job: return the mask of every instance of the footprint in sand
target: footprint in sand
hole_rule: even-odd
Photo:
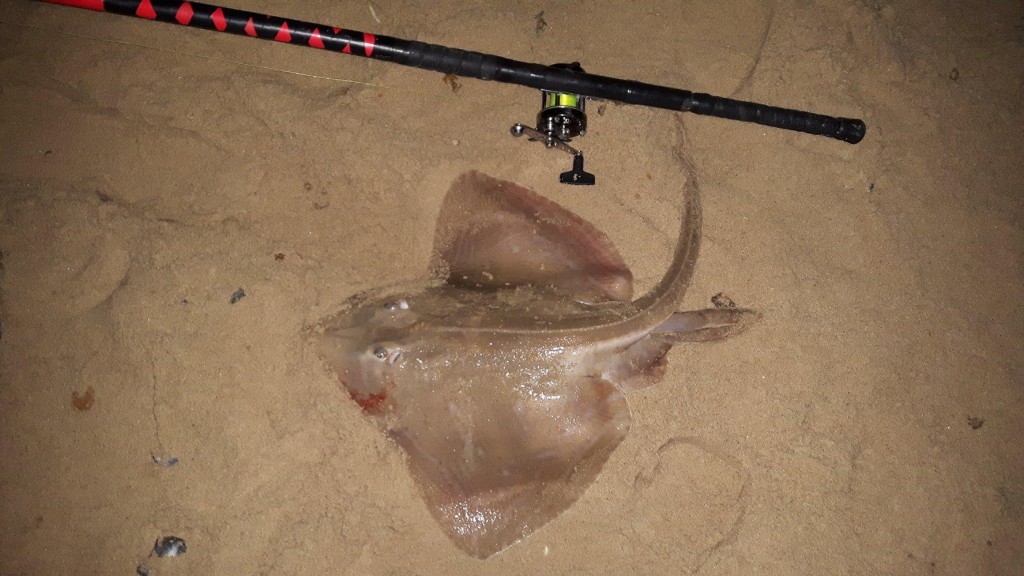
[[[34,314],[73,316],[87,312],[106,300],[124,281],[130,265],[130,254],[116,237],[106,231],[91,212],[78,206],[46,206],[29,204],[16,211],[19,220],[11,228],[15,233],[5,248],[5,266],[7,270],[7,297],[12,304],[20,301],[25,305],[22,310]]]
[[[78,251],[76,265],[69,268],[70,274],[66,286],[73,288],[65,293],[65,308],[69,314],[80,314],[92,309],[109,298],[122,283],[130,267],[130,256],[120,243],[109,235],[104,234],[92,240],[88,248]]]
[[[737,538],[746,508],[749,475],[740,461],[719,451],[702,439],[690,437],[675,437],[659,447],[653,464],[638,474],[635,480],[632,519],[632,537],[643,542],[659,556],[670,557],[681,566],[696,570],[707,561],[714,552]]]

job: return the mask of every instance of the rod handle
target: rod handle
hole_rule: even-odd
[[[406,41],[401,49],[393,54],[381,54],[382,58],[389,59],[404,65],[470,78],[474,78],[486,80],[494,80],[502,59],[493,55],[416,41]]]
[[[827,116],[808,112],[737,100],[700,93],[693,93],[688,111],[698,114],[755,123],[762,125],[832,138],[854,144],[862,140],[866,131],[866,125],[862,120]]]

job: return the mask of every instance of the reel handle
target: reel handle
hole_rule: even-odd
[[[523,124],[517,123],[511,127],[510,131],[513,136],[517,137],[527,135],[529,140],[541,142],[548,148],[556,148],[573,155],[573,169],[560,174],[560,182],[564,184],[577,185],[595,185],[596,177],[584,170],[584,157],[581,151],[577,150],[561,139],[544,133]]]

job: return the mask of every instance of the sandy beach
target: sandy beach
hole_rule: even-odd
[[[533,89],[439,74],[371,60],[36,2],[0,1],[0,574],[134,574],[144,564],[155,574],[703,574],[1022,574],[1024,570],[1024,17],[1022,2],[697,1],[419,1],[233,0],[233,7],[544,63],[579,61],[590,72],[866,121],[868,134],[860,145],[714,118],[593,100],[587,135],[577,140],[598,185],[578,188],[557,183],[570,157],[508,134],[513,122],[533,123],[540,97]],[[704,211],[701,255],[687,297],[689,308],[707,307],[716,293],[764,314],[760,324],[732,340],[673,348],[667,375],[658,385],[628,394],[633,427],[584,496],[561,516],[488,561],[472,559],[447,540],[422,501],[400,451],[343,392],[310,341],[318,325],[356,291],[425,278],[438,210],[451,183],[467,169],[518,182],[576,212],[610,237],[632,269],[639,294],[662,278],[676,240],[686,165],[693,165]],[[188,552],[176,558],[148,557],[158,536],[183,537]]]

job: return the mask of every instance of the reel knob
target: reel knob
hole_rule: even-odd
[[[583,153],[568,144],[575,137],[585,135],[587,126],[587,119],[585,109],[585,97],[578,94],[545,90],[541,89],[541,109],[537,116],[536,129],[520,123],[511,126],[511,134],[517,137],[526,134],[529,140],[542,142],[547,148],[557,148],[573,155],[573,168],[569,171],[560,174],[560,183],[578,185],[594,185],[595,176],[583,170]],[[551,67],[584,73],[578,62],[568,64],[556,64]]]
[[[595,185],[596,179],[594,175],[583,170],[584,158],[582,153],[578,153],[574,156],[573,163],[573,167],[570,171],[564,172],[560,174],[560,182],[564,184],[581,185]]]

